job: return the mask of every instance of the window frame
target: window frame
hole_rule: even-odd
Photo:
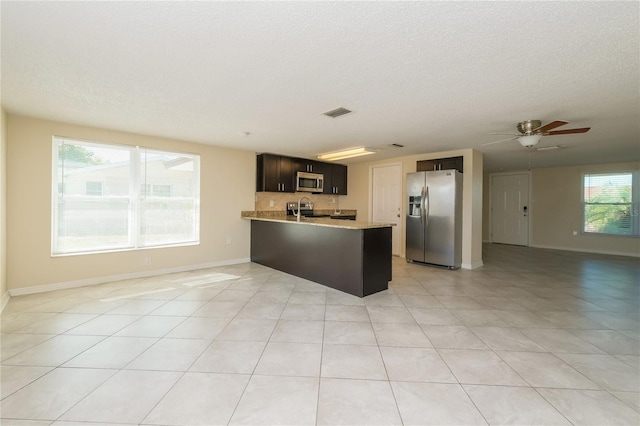
[[[57,257],[116,252],[144,250],[159,248],[190,246],[200,245],[201,213],[201,154],[141,146],[102,142],[63,136],[52,135],[51,211],[51,257]],[[84,146],[94,146],[100,148],[124,149],[130,151],[130,160],[128,178],[128,198],[132,207],[129,212],[128,237],[128,245],[120,247],[102,249],[98,248],[69,251],[60,251],[58,244],[58,216],[59,212],[56,205],[60,197],[64,197],[64,181],[59,180],[59,169],[58,162],[59,144],[65,141]],[[154,184],[147,184],[140,172],[141,168],[141,163],[145,153],[178,155],[191,158],[193,162],[193,186],[192,191],[194,203],[193,218],[193,238],[170,243],[142,244],[141,218],[142,214],[141,206],[144,199],[154,195],[145,193],[144,186],[151,188]],[[103,193],[105,188],[105,182],[101,182]],[[92,197],[99,197],[96,195],[88,195]]]
[[[582,213],[581,234],[591,236],[621,237],[628,238],[640,238],[640,170],[619,170],[617,171],[609,171],[585,172],[581,174],[581,203]],[[631,174],[631,199],[629,203],[588,203],[585,199],[586,186],[585,185],[585,179],[590,176],[623,175],[626,174]],[[619,234],[603,232],[598,232],[586,231],[586,210],[588,205],[630,205],[630,222],[631,234]]]

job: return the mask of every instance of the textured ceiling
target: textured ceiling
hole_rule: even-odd
[[[318,153],[354,146],[368,146],[382,150],[364,160],[473,147],[485,152],[485,167],[492,170],[640,160],[639,2],[123,2],[1,2],[2,105],[8,112],[62,121],[257,151],[266,151],[312,158]],[[530,153],[513,141],[487,146],[481,144],[502,138],[489,132],[514,132],[517,122],[529,119],[571,121],[565,128],[592,126],[590,133],[544,137],[538,146],[561,145],[566,149]],[[341,105],[355,112],[332,120],[321,113]],[[404,144],[405,148],[388,148],[391,143]]]

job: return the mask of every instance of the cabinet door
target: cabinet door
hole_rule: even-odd
[[[256,192],[295,192],[295,173],[292,158],[270,154],[262,154],[257,156],[256,183]]]
[[[439,170],[453,170],[451,169],[457,170],[462,173],[463,171],[463,156],[453,157],[440,159],[440,166]]]
[[[256,191],[259,192],[275,192],[279,191],[279,156],[268,154],[262,154],[257,156]]]
[[[417,172],[428,171],[432,171],[437,170],[438,164],[438,160],[423,160],[421,161],[417,161],[416,170]]]
[[[334,164],[336,165],[332,165],[332,188],[335,188],[331,193],[342,195],[347,195],[347,166],[340,165]]]
[[[279,174],[280,192],[288,192],[292,193],[295,192],[295,178],[296,173],[294,165],[294,158],[281,156],[279,160]]]

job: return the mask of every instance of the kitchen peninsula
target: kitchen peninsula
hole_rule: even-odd
[[[273,212],[252,212],[242,212],[242,218],[251,220],[251,261],[361,297],[386,290],[391,279],[391,224],[321,218],[302,218],[299,222],[295,217],[273,214]]]

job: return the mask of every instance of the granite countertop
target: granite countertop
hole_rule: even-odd
[[[244,211],[240,214],[243,219],[289,223],[299,225],[308,225],[359,230],[395,226],[395,224],[360,221],[333,219],[329,217],[314,217],[310,218],[304,217],[298,222],[296,216],[288,216],[281,212]],[[335,216],[343,215],[341,216],[354,215],[347,210],[342,210],[341,214],[336,214]]]

